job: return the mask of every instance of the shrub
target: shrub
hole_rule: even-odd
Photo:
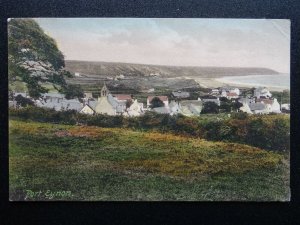
[[[28,106],[33,106],[34,104],[34,103],[31,99],[24,97],[21,95],[17,95],[15,99],[17,103],[17,106],[25,107]]]
[[[179,133],[189,134],[193,135],[197,135],[199,130],[199,128],[198,121],[196,119],[187,117],[182,117],[184,118],[178,118],[176,121],[176,132]]]
[[[205,102],[203,105],[203,110],[202,108],[201,114],[212,113],[218,113],[219,111],[219,106],[214,102]]]
[[[42,122],[69,124],[77,124],[104,127],[122,127],[145,130],[158,130],[164,132],[172,132],[177,134],[181,134],[189,136],[195,136],[209,140],[220,141],[226,141],[242,143],[266,149],[282,151],[283,150],[289,150],[290,146],[290,130],[289,117],[285,115],[257,115],[249,116],[244,113],[232,113],[231,118],[227,118],[222,120],[218,120],[210,115],[197,117],[188,117],[181,115],[172,116],[164,114],[159,114],[152,112],[146,112],[142,117],[134,117],[112,116],[99,114],[95,115],[89,115],[81,114],[73,110],[61,111],[56,111],[53,109],[48,109],[30,106],[25,108],[18,109],[10,108],[9,113],[10,117],[25,120],[30,120]]]
[[[231,117],[232,119],[236,119],[243,120],[248,118],[248,114],[245,112],[233,112],[232,114],[231,112]]]

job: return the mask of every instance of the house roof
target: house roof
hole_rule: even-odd
[[[250,109],[253,111],[254,110],[262,110],[266,109],[266,105],[262,103],[258,102],[256,103],[250,103],[248,104]]]
[[[195,100],[187,100],[185,101],[181,101],[180,104],[180,109],[182,114],[189,116],[195,115],[199,115],[202,109],[202,105],[203,105],[201,101]]]
[[[200,101],[196,100],[184,100],[186,101],[181,101],[180,104],[181,106],[185,106],[193,104],[194,105],[198,106],[202,106],[204,104]]]
[[[168,97],[166,96],[148,96],[147,100],[150,102],[151,102],[153,98],[157,97],[158,98],[162,101],[168,101]]]
[[[239,96],[234,92],[230,92],[226,94],[228,95],[226,96]]]
[[[123,112],[126,107],[126,102],[119,102],[110,94],[108,94],[107,98],[109,103],[117,110],[115,111],[119,113]]]
[[[108,102],[115,108],[117,107],[119,103],[118,102],[111,94],[108,94],[107,97]]]
[[[175,91],[171,93],[173,94],[172,95],[175,97],[189,97],[190,95],[190,93],[189,92],[181,91]]]
[[[66,96],[64,94],[58,93],[45,93],[41,95],[43,96],[41,97],[45,97],[58,98],[63,98]]]
[[[182,113],[184,115],[190,116],[195,115],[199,115],[201,112],[202,108],[201,106],[197,106],[193,104],[188,105],[182,106],[180,108],[180,113]]]
[[[97,101],[91,101],[91,99],[88,103],[89,107],[90,106],[94,111],[97,103]]]
[[[37,106],[49,108],[54,108],[54,109],[59,111],[60,110],[73,110],[80,111],[82,108],[82,104],[77,99],[73,99],[67,100],[68,99],[64,99],[58,102],[56,101],[41,101],[37,102]]]
[[[86,107],[90,108],[93,112],[94,111],[94,107],[93,109],[90,105],[86,104],[81,110],[82,110]]]
[[[272,99],[268,99],[264,98],[265,99],[259,98],[255,100],[257,101],[255,102],[263,102],[263,103],[272,105],[273,104],[273,100]]]
[[[132,99],[131,95],[119,94],[115,94],[113,95],[117,100],[121,101],[119,100],[131,100]]]

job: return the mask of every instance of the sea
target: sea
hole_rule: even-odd
[[[277,88],[282,89],[290,89],[290,74],[274,74],[272,75],[256,75],[236,76],[228,76],[216,79],[218,81],[224,83],[242,85],[251,86],[255,87],[262,86]]]

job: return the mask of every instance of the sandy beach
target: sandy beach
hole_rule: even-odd
[[[249,88],[256,87],[253,85],[242,84],[230,82],[225,82],[219,78],[190,78],[193,79],[200,84],[200,86],[207,88],[216,88],[229,85],[232,86],[234,86],[240,88]],[[282,91],[287,89],[282,87],[277,87],[265,85],[270,91]]]

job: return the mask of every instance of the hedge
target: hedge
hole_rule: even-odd
[[[26,107],[19,109],[9,108],[9,114],[10,118],[16,119],[75,125],[75,124],[92,126],[107,127],[119,127],[143,130],[157,130],[163,132],[171,132],[176,134],[196,137],[214,141],[224,141],[242,143],[270,150],[284,151],[290,149],[290,121],[289,116],[280,114],[276,115],[253,115],[249,116],[242,113],[235,113],[229,118],[224,118],[217,120],[217,114],[213,117],[202,116],[194,117],[188,117],[181,115],[171,116],[167,114],[159,114],[151,112],[146,112],[143,116],[137,117],[112,116],[99,114],[100,115],[89,115],[81,114],[73,110],[63,111],[56,111],[53,109],[48,109],[36,107]]]

